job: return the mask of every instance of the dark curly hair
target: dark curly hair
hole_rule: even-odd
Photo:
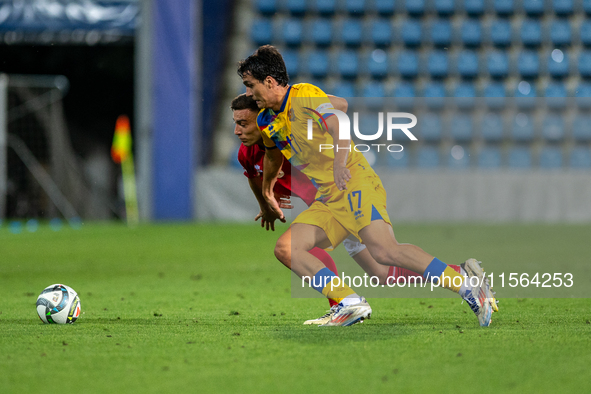
[[[238,63],[238,68],[237,73],[241,78],[245,75],[250,75],[257,80],[263,82],[267,76],[271,76],[277,81],[280,86],[285,86],[289,83],[289,78],[284,61],[281,55],[274,46],[269,45],[265,45],[260,47],[251,55]]]
[[[247,97],[245,93],[243,93],[233,99],[230,107],[233,111],[237,110],[241,110],[248,109],[258,113],[260,110],[257,105],[255,100],[250,97]]]

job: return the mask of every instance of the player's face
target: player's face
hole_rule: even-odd
[[[269,102],[272,96],[272,92],[266,81],[261,82],[256,79],[250,75],[243,75],[242,81],[246,88],[246,96],[251,97],[255,100],[259,108],[269,108],[273,105]]]
[[[242,110],[235,110],[233,114],[235,125],[234,133],[246,147],[251,146],[259,142],[262,138],[257,126],[256,121],[257,113],[248,109],[244,109]]]

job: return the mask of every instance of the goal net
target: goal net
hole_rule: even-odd
[[[70,220],[88,216],[89,203],[96,200],[85,183],[80,161],[73,151],[63,112],[62,100],[68,89],[68,79],[62,76],[7,75],[0,73],[0,218],[21,219],[35,218],[44,219],[60,217]],[[108,202],[103,202],[108,207]]]

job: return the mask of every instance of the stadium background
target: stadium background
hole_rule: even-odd
[[[19,220],[63,218],[104,219],[124,217],[119,169],[108,157],[115,120],[122,113],[132,117],[140,213],[142,220],[249,220],[256,209],[256,200],[243,197],[245,183],[236,160],[237,144],[227,103],[244,90],[235,72],[235,63],[263,44],[275,44],[283,53],[292,82],[310,81],[332,94],[348,98],[360,112],[360,130],[367,134],[377,129],[377,111],[399,110],[416,113],[420,121],[414,131],[420,141],[405,145],[404,155],[369,152],[368,157],[389,187],[389,204],[397,221],[458,220],[503,221],[591,221],[589,173],[591,169],[591,18],[591,2],[580,0],[430,0],[385,1],[381,0],[281,0],[227,1],[208,2],[119,1],[115,2],[2,2],[0,71],[8,76],[3,124],[7,135],[19,138],[59,191],[56,202],[11,147],[15,138],[1,138],[0,217]]]

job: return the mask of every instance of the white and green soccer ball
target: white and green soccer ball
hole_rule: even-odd
[[[75,322],[80,315],[80,300],[78,294],[71,287],[61,284],[56,284],[46,287],[39,296],[36,303],[36,307],[39,318],[45,323],[54,324],[71,324]]]

